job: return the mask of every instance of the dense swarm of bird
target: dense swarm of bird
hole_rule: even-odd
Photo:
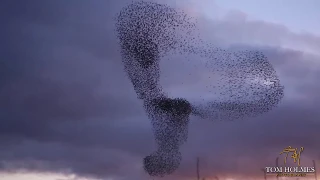
[[[155,137],[158,147],[156,152],[144,158],[143,162],[145,171],[152,176],[162,176],[173,173],[180,166],[181,154],[178,148],[187,140],[189,117],[192,114],[206,119],[217,120],[217,113],[222,121],[242,119],[246,117],[252,117],[268,111],[277,105],[283,97],[284,89],[281,85],[274,69],[264,54],[257,51],[242,51],[234,52],[221,49],[205,42],[196,33],[197,27],[195,21],[182,11],[177,10],[166,5],[151,2],[139,1],[131,4],[122,9],[117,17],[116,28],[119,40],[125,72],[131,81],[138,98],[142,100],[146,111],[152,123]],[[172,53],[189,54],[196,54],[209,60],[206,65],[214,73],[218,73],[221,78],[214,86],[220,90],[220,95],[227,98],[199,104],[191,104],[188,100],[181,98],[169,98],[160,85],[160,70],[159,61],[165,56]]]

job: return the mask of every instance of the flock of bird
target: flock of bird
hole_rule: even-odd
[[[117,17],[116,28],[119,41],[124,69],[133,86],[138,98],[142,100],[148,116],[151,121],[156,142],[158,147],[156,151],[143,159],[144,169],[151,176],[162,176],[173,173],[179,166],[182,158],[179,147],[187,140],[189,119],[190,115],[211,120],[219,120],[224,121],[242,119],[255,116],[269,111],[279,103],[284,95],[284,88],[280,83],[275,71],[265,55],[258,51],[230,51],[221,49],[201,39],[199,35],[194,35],[197,30],[196,22],[183,11],[177,10],[166,5],[152,2],[139,1],[132,3],[121,10]],[[159,62],[165,56],[176,53],[185,55],[190,54],[195,54],[210,60],[205,64],[212,72],[219,74],[220,80],[213,85],[224,99],[217,100],[204,100],[202,104],[194,104],[183,98],[169,98],[159,83],[161,73]],[[215,116],[219,113],[219,119]]]

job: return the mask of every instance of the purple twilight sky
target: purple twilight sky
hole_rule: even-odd
[[[87,178],[89,180],[152,180],[144,172],[142,166],[142,158],[156,149],[150,123],[123,69],[114,30],[114,16],[129,0],[103,0],[30,0],[26,1],[4,0],[0,2],[0,20],[2,25],[0,35],[0,180],[63,180]],[[195,179],[195,166],[197,156],[201,159],[201,175],[207,177],[218,176],[222,179],[256,179],[263,178],[260,168],[275,165],[275,159],[283,148],[290,145],[296,147],[304,146],[305,150],[302,160],[303,165],[310,165],[312,159],[320,161],[320,94],[320,36],[315,33],[319,29],[319,25],[312,25],[313,18],[303,15],[300,20],[281,18],[276,23],[270,19],[272,13],[264,14],[251,5],[233,6],[231,0],[224,2],[203,0],[197,1],[180,1],[167,0],[161,1],[184,10],[189,14],[197,18],[202,36],[208,41],[226,49],[256,49],[264,52],[277,70],[285,89],[285,98],[278,108],[259,117],[239,122],[212,122],[192,117],[188,142],[182,146],[183,159],[181,167],[174,173],[163,180],[180,180]],[[193,61],[186,63],[182,57],[171,57],[171,62],[164,60],[161,64],[163,76],[161,82],[164,88],[172,96],[180,96],[192,99],[198,98],[200,92],[203,97],[213,98],[205,87],[215,81],[208,78],[211,72],[203,67],[204,58],[194,57]],[[310,6],[301,12],[295,12],[297,17],[307,11],[320,17]],[[289,9],[284,13],[293,13],[294,9]],[[279,6],[275,11],[281,15]],[[303,34],[297,31],[306,30]]]

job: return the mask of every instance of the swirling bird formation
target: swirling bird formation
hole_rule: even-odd
[[[257,51],[242,51],[234,52],[223,50],[203,41],[200,37],[190,38],[192,33],[196,31],[196,25],[187,14],[165,5],[151,2],[139,1],[131,4],[122,9],[117,17],[116,27],[125,71],[131,81],[138,98],[143,101],[144,107],[152,124],[154,133],[158,148],[156,152],[144,158],[143,162],[145,171],[152,176],[162,176],[173,173],[179,166],[181,159],[180,146],[187,140],[189,119],[190,114],[216,121],[218,113],[221,121],[242,119],[246,117],[252,117],[269,111],[279,103],[284,94],[284,89],[281,85],[274,69],[264,54]],[[190,54],[196,54],[208,59],[206,66],[211,69],[213,73],[219,73],[221,83],[217,82],[213,85],[221,91],[220,96],[227,97],[222,100],[216,100],[199,104],[191,104],[188,100],[181,98],[169,98],[163,90],[159,82],[161,73],[159,63],[161,58],[171,53]]]

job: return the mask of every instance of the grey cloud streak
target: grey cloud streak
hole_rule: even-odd
[[[3,1],[0,9],[3,14],[0,19],[4,26],[1,30],[0,91],[0,167],[2,171],[13,171],[23,169],[39,172],[76,173],[80,176],[86,176],[102,178],[149,179],[143,172],[141,159],[155,148],[150,125],[140,101],[136,99],[135,94],[123,71],[113,30],[113,16],[126,2],[118,4],[113,1],[108,2],[104,1],[41,1],[33,0],[27,2]],[[320,58],[302,51],[286,49],[282,49],[278,40],[283,34],[278,31],[279,27],[263,22],[231,21],[233,18],[211,23],[208,19],[200,19],[199,23],[208,31],[202,35],[214,43],[222,45],[231,49],[247,48],[262,49],[278,70],[288,96],[279,108],[258,118],[242,122],[226,123],[214,123],[203,120],[192,119],[189,142],[183,147],[184,157],[181,168],[172,176],[166,179],[194,176],[195,157],[199,156],[204,159],[203,175],[214,174],[238,174],[241,168],[238,159],[250,159],[243,173],[254,175],[260,171],[256,166],[264,166],[274,162],[273,157],[285,146],[305,146],[307,155],[311,158],[317,158],[319,153],[319,140],[320,114],[318,110],[320,97],[318,93],[320,88],[318,81],[320,74],[319,64],[314,62]],[[197,91],[212,81],[207,78],[210,72],[195,60],[190,63],[186,62],[178,72],[173,73],[168,59],[162,63],[163,73],[167,77],[161,80],[166,89],[174,95],[183,94],[184,98],[198,98]],[[234,31],[238,27],[253,32],[259,31],[260,26],[264,27],[264,39],[242,35],[248,31]],[[299,35],[295,35],[316,50],[320,50],[319,46],[320,40],[311,40]],[[268,44],[268,37],[275,40],[273,46],[248,46],[255,40]],[[172,64],[177,66],[183,61],[181,56]],[[234,46],[233,42],[248,43]],[[231,149],[236,147],[239,155]],[[219,30],[212,31],[212,26]],[[209,92],[202,92],[204,97]],[[190,78],[182,77],[191,74]]]

